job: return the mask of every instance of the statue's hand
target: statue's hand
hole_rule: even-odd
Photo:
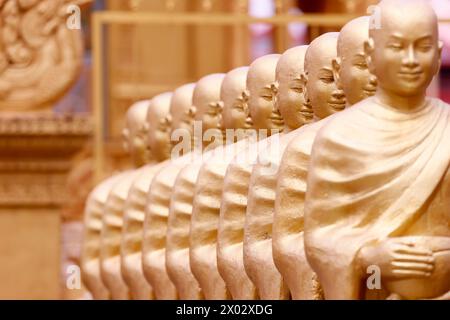
[[[389,279],[421,278],[430,276],[434,268],[435,258],[434,260],[433,252],[425,248],[417,246],[415,243],[406,241],[400,238],[392,238],[374,245],[369,245],[362,248],[359,253],[358,258],[361,267],[366,270],[368,266],[375,265],[380,268],[382,278]]]

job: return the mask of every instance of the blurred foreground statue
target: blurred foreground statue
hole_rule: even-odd
[[[197,280],[192,273],[190,263],[190,232],[193,203],[196,183],[201,165],[200,160],[195,163],[184,167],[177,176],[173,190],[170,205],[167,235],[166,254],[166,266],[170,277],[176,286],[180,299],[201,299],[205,298],[200,288]],[[220,93],[220,102],[211,104],[217,109],[211,108],[212,113],[219,127],[214,129],[218,133],[225,133],[224,129],[237,130],[242,130],[247,126],[246,121],[246,95],[245,95],[248,67],[242,67],[233,70],[227,73],[222,82]],[[210,158],[205,155],[204,159]],[[220,138],[225,142],[224,137]]]
[[[110,294],[103,282],[100,275],[100,239],[103,226],[102,220],[106,202],[111,191],[115,184],[128,173],[133,171],[127,171],[109,178],[99,184],[90,194],[86,204],[85,213],[85,231],[82,250],[81,265],[83,277],[85,284],[92,294],[95,299],[108,299]],[[145,163],[148,155],[145,146],[145,133],[146,115],[151,101],[141,101],[131,106],[127,113],[126,120],[126,127],[123,132],[125,148],[130,155],[133,161],[133,165],[137,167]]]
[[[205,149],[212,146],[219,141],[193,141],[197,138],[195,134],[196,128],[195,123],[201,121],[203,130],[216,129],[220,114],[217,107],[220,99],[220,88],[225,74],[212,74],[202,78],[196,83],[192,98],[192,105],[188,114],[194,118],[188,119],[189,124],[193,124],[186,132],[179,131],[174,137],[184,139],[172,149],[172,161],[168,162],[154,177],[149,187],[145,211],[145,215],[142,250],[142,261],[144,274],[147,280],[153,287],[156,299],[161,300],[178,299],[178,293],[175,286],[171,280],[166,265],[166,238],[171,198],[178,174],[186,165],[200,153],[197,148],[201,143]],[[196,149],[190,153],[193,145]],[[193,285],[196,292],[196,285],[194,281]]]
[[[439,71],[441,48],[438,38],[436,14],[425,0],[386,0],[379,4],[378,17],[374,16],[371,24],[370,37],[366,44],[370,71],[378,77],[378,89],[376,95],[333,117],[318,134],[312,150],[305,209],[305,248],[309,263],[317,274],[327,299],[450,299],[450,150],[450,107],[440,100],[427,98],[425,92],[433,77]]]
[[[132,298],[143,300],[156,298],[152,288],[145,278],[142,263],[142,243],[146,204],[148,191],[155,175],[170,162],[171,138],[171,134],[181,129],[186,126],[190,127],[193,120],[189,112],[192,105],[192,97],[195,84],[191,83],[182,86],[174,91],[170,103],[170,113],[165,119],[162,114],[159,115],[155,112],[151,113],[148,122],[149,126],[148,133],[148,145],[153,158],[159,163],[152,162],[140,169],[131,187],[125,204],[124,217],[120,251],[121,257],[121,269],[124,280],[130,289]]]
[[[126,272],[128,270],[122,270],[122,261],[120,253],[122,234],[122,230],[124,223],[124,217],[126,206],[126,201],[133,183],[138,176],[142,174],[141,170],[135,169],[124,172],[123,176],[114,185],[110,192],[106,201],[102,218],[103,223],[101,233],[100,256],[100,270],[102,279],[106,286],[109,290],[113,299],[126,299],[131,298],[131,292],[122,275],[129,279],[130,274]],[[156,151],[162,152],[161,147],[167,145],[169,138],[165,131],[159,136],[159,128],[160,122],[164,123],[169,111],[172,93],[164,93],[154,97],[147,106],[148,111],[141,114],[140,108],[131,118],[124,133],[128,148],[127,148],[134,159],[136,167],[140,167],[148,161],[147,148],[147,137],[150,147],[161,135],[164,143],[158,144],[158,150],[152,152],[152,157],[156,155]]]

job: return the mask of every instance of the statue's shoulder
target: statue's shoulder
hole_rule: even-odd
[[[370,115],[372,111],[376,106],[376,104],[373,100],[373,98],[369,98],[363,100],[352,106],[327,118],[324,122],[322,126],[317,130],[315,139],[314,144],[324,140],[333,140],[339,136],[348,134],[350,132],[349,128],[354,124],[358,124],[362,121],[365,121]]]
[[[285,152],[287,157],[291,154],[296,154],[301,153],[306,155],[310,154],[312,146],[316,137],[318,133],[331,119],[334,115],[327,118],[304,126],[296,130],[296,134],[294,138],[290,142]]]
[[[133,183],[133,188],[142,192],[147,192],[150,185],[152,181],[155,176],[161,169],[167,165],[167,163],[163,162],[160,163],[151,165],[149,165],[145,166],[140,169]]]
[[[120,173],[118,173],[114,175],[107,178],[98,184],[91,192],[89,196],[88,201],[105,202],[110,192],[117,182],[124,176],[124,172]]]
[[[115,182],[111,190],[110,195],[110,196],[115,197],[117,197],[121,199],[126,199],[128,195],[128,193],[134,181],[140,172],[139,169],[135,169],[137,170],[129,170],[121,174],[120,176]]]

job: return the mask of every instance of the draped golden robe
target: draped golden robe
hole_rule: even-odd
[[[123,279],[131,290],[132,299],[149,299],[153,298],[153,291],[143,275],[142,266],[142,241],[143,227],[145,215],[145,207],[148,191],[154,176],[161,168],[163,164],[149,164],[139,169],[137,177],[132,184],[125,204],[122,233],[121,247],[120,249]]]
[[[450,107],[438,99],[428,99],[422,107],[410,112],[402,112],[378,103],[374,98],[370,98],[337,115],[319,132],[314,144],[309,170],[305,214],[305,244],[308,261],[318,275],[327,299],[359,299],[363,294],[362,281],[366,275],[361,273],[356,266],[355,259],[360,249],[366,244],[384,240],[391,237],[418,236],[450,237]]]
[[[167,225],[168,221],[170,200],[177,174],[185,165],[183,158],[171,162],[167,161],[163,163],[163,168],[155,174],[148,191],[145,212],[142,251],[142,260],[144,267],[144,274],[148,282],[152,285],[156,299],[161,300],[172,300],[177,299],[177,292],[167,273],[165,255]]]
[[[202,300],[204,298],[198,283],[191,271],[190,264],[189,251],[190,245],[189,240],[192,209],[196,182],[201,164],[198,164],[197,168],[192,168],[191,166],[187,166],[181,170],[176,179],[172,193],[170,202],[166,242],[166,265],[168,274],[178,291],[180,300]]]
[[[232,173],[239,169],[243,172],[248,174],[245,181],[248,194],[246,205],[244,209],[245,215],[245,223],[243,237],[244,264],[249,276],[255,285],[261,299],[266,299],[283,300],[288,299],[289,293],[280,273],[274,264],[272,250],[272,227],[276,188],[277,174],[279,167],[279,160],[289,140],[296,135],[295,131],[285,134],[280,134],[272,136],[262,142],[253,163],[246,164],[233,168]]]
[[[109,194],[104,209],[102,220],[103,224],[101,234],[100,260],[101,264],[101,274],[103,281],[110,290],[112,299],[117,300],[126,300],[130,298],[130,292],[128,287],[123,280],[121,270],[121,263],[120,250],[123,222],[123,218],[126,200],[133,181],[136,177],[138,170],[129,170],[123,174],[123,177],[116,182]]]
[[[106,202],[110,191],[117,181],[123,177],[121,174],[117,174],[101,182],[90,194],[87,200],[85,209],[84,224],[85,227],[82,251],[81,263],[83,280],[92,294],[94,299],[99,299],[103,300],[109,298],[110,294],[103,282],[100,273],[100,242],[102,226],[102,219]]]
[[[198,170],[197,180],[195,186],[195,193],[193,201],[190,229],[190,262],[192,272],[198,281],[206,299],[210,300],[225,299],[230,298],[230,294],[226,284],[220,274],[217,264],[217,237],[223,187],[226,171],[228,166],[238,152],[245,152],[251,143],[246,137],[236,143],[226,145],[206,154],[201,166],[191,165],[192,170]]]
[[[275,265],[281,270],[288,265],[292,271],[288,274],[282,273],[294,299],[320,299],[320,291],[315,280],[315,275],[308,264],[305,254],[303,242],[304,238],[304,210],[307,181],[308,169],[313,142],[318,132],[333,116],[316,122],[306,125],[294,131],[295,135],[286,147],[280,160],[273,156],[271,160],[280,162],[280,167],[277,173],[276,182],[276,193],[274,201],[273,230],[273,253]]]

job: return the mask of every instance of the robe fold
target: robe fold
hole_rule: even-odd
[[[337,115],[319,131],[314,144],[308,174],[308,186],[305,209],[305,244],[308,261],[318,275],[327,299],[357,299],[362,296],[361,285],[365,275],[357,267],[356,259],[360,249],[367,244],[382,241],[388,238],[415,235],[449,236],[450,204],[448,197],[440,196],[440,188],[448,186],[449,180],[444,178],[449,170],[450,156],[450,107],[438,99],[427,99],[423,106],[409,112],[403,112],[382,104],[372,97]],[[437,200],[441,206],[433,205]]]

